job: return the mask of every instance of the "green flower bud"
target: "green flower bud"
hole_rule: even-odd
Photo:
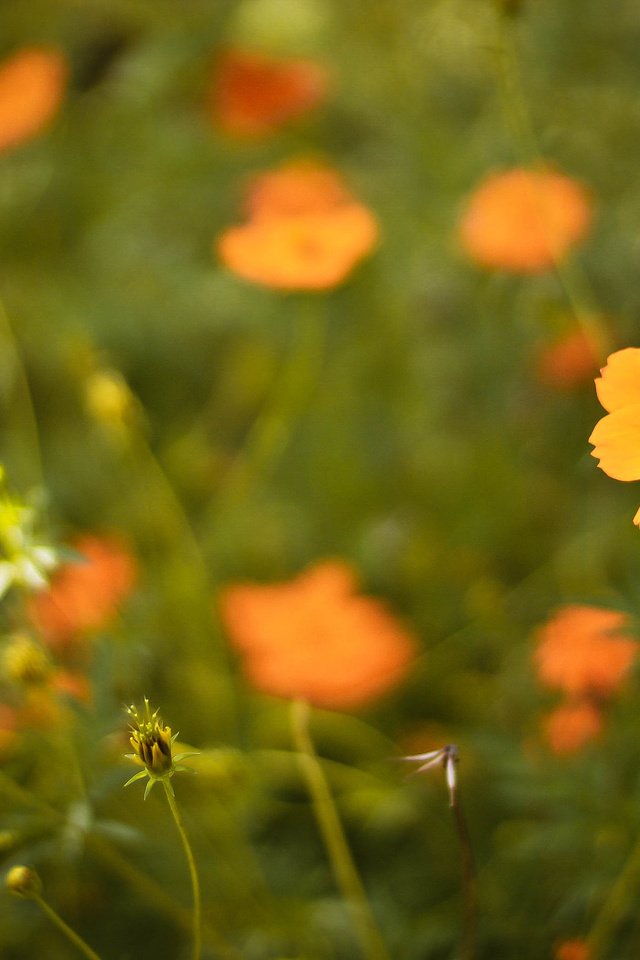
[[[127,711],[132,718],[130,743],[134,751],[132,757],[134,761],[144,766],[150,775],[159,778],[169,772],[173,766],[171,729],[164,725],[158,711],[151,713],[149,701],[145,698],[145,712],[141,714],[133,705]]]
[[[19,865],[12,868],[7,874],[5,880],[6,888],[14,895],[29,899],[39,896],[42,886],[39,876],[33,869],[23,865]]]
[[[134,706],[127,708],[127,712],[132,719],[130,743],[135,753],[126,756],[143,769],[128,780],[125,786],[146,777],[150,778],[145,790],[145,799],[155,783],[161,780],[166,788],[173,796],[173,790],[170,780],[177,771],[188,770],[178,762],[188,757],[195,756],[194,752],[173,755],[172,746],[178,734],[172,735],[170,727],[164,726],[158,710],[152,712],[148,701],[145,697],[145,707],[142,713]]]

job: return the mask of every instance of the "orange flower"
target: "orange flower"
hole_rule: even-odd
[[[551,171],[515,169],[501,173],[493,174],[483,181],[470,198],[460,222],[459,233],[463,247],[471,258],[482,266],[522,273],[539,273],[550,267],[587,233],[591,219],[591,204],[585,189],[573,179]]]
[[[547,740],[552,750],[557,754],[562,755],[571,754],[579,751],[584,745],[598,737],[602,728],[602,718],[601,711],[592,703],[586,700],[568,702],[557,707],[547,716],[544,725]]]
[[[0,151],[13,147],[37,135],[51,120],[58,110],[64,93],[68,70],[65,58],[58,50],[34,47],[21,50],[0,64]]]
[[[625,613],[589,606],[569,605],[559,609],[538,631],[535,658],[541,683],[558,688],[573,696],[589,694],[604,696],[614,692],[627,674],[636,656],[637,642],[623,631],[628,628],[629,618]]]
[[[640,348],[627,348],[616,352],[608,357],[606,366],[601,370],[601,376],[595,381],[598,398],[603,407],[610,413],[615,412],[623,408],[640,403]]]
[[[271,134],[283,124],[304,114],[323,101],[328,89],[329,74],[320,64],[304,59],[275,59],[262,54],[232,49],[220,58],[208,94],[209,107],[212,118],[226,133],[241,137],[258,137]]]
[[[582,329],[572,329],[554,341],[545,345],[540,351],[537,361],[537,372],[539,380],[546,386],[559,390],[571,389],[588,381],[598,369],[598,352],[591,338]]]
[[[227,267],[247,280],[284,290],[321,290],[336,287],[374,246],[378,238],[378,226],[372,212],[352,199],[339,175],[330,169],[306,164],[292,164],[266,175],[253,185],[247,202],[250,218],[244,225],[227,229],[218,240],[218,253]]]
[[[565,941],[557,946],[554,952],[554,960],[590,960],[591,952],[586,942],[581,939],[574,939],[569,941]]]
[[[334,708],[357,707],[387,692],[405,676],[416,648],[414,637],[399,624],[379,601],[357,594],[357,578],[348,565],[340,561],[328,561],[317,564],[290,581],[271,585],[238,584],[228,587],[222,595],[221,610],[233,643],[241,653],[246,674],[257,689],[276,696],[305,698],[315,705]]]
[[[597,423],[589,438],[595,448],[590,453],[600,461],[598,465],[608,476],[623,481],[640,480],[640,348],[626,348],[609,356],[607,364],[601,371],[601,377],[595,380],[598,397],[608,414]],[[640,510],[638,510],[633,522],[640,526]]]
[[[113,540],[86,535],[74,541],[73,546],[83,557],[81,561],[66,564],[57,571],[49,589],[35,595],[30,602],[30,615],[46,641],[52,646],[62,646],[76,635],[102,627],[113,615],[118,605],[132,589],[136,576],[136,565],[131,555],[118,543]]]
[[[227,267],[249,280],[285,290],[305,289],[322,290],[338,286],[358,260],[370,250],[376,238],[377,228],[371,215],[363,206],[352,204],[332,213],[276,219],[253,223],[227,230],[220,242],[219,252]]]
[[[256,219],[327,213],[352,203],[353,199],[342,177],[333,169],[311,162],[295,161],[260,175],[251,182],[244,207],[251,218]]]

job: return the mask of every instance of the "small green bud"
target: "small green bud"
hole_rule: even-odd
[[[144,701],[144,711],[140,711],[133,705],[126,709],[132,721],[130,725],[130,742],[135,753],[126,756],[143,769],[128,780],[126,786],[145,777],[149,778],[145,791],[145,799],[155,783],[162,780],[167,791],[174,794],[170,781],[175,772],[187,770],[178,762],[196,753],[192,752],[173,755],[172,746],[178,734],[172,735],[169,727],[164,725],[158,709],[152,712],[147,697]]]
[[[127,710],[132,719],[130,743],[134,751],[133,757],[136,762],[144,766],[148,773],[159,779],[173,768],[171,728],[164,726],[158,710],[152,713],[149,705],[149,701],[145,699],[145,710],[142,714],[133,705]]]
[[[19,865],[12,868],[7,874],[5,880],[6,888],[12,893],[17,896],[28,899],[34,898],[40,895],[42,885],[38,874],[32,869],[23,865]]]

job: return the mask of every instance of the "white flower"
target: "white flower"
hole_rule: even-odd
[[[444,768],[448,788],[451,808],[455,805],[457,784],[456,775],[456,765],[459,759],[458,747],[454,744],[448,744],[441,748],[422,754],[412,755],[401,758],[405,761],[421,763],[414,773],[419,774],[439,765]]]
[[[19,499],[11,496],[3,487],[4,473],[0,466],[0,599],[13,586],[31,591],[41,590],[47,585],[49,572],[58,564],[58,554],[51,546],[37,542],[34,532],[37,519],[36,510]]]

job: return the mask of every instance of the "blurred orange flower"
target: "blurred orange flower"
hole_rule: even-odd
[[[352,203],[353,199],[343,178],[333,169],[313,162],[296,161],[259,175],[250,183],[245,202],[245,209],[249,217],[255,219],[326,213]]]
[[[371,251],[378,239],[378,223],[368,208],[352,199],[341,177],[334,170],[311,164],[290,164],[261,178],[252,186],[246,202],[250,218],[245,224],[227,229],[219,239],[217,246],[220,257],[228,268],[248,280],[284,290],[322,290],[334,287],[343,281],[359,260]]]
[[[590,960],[591,952],[586,942],[581,939],[574,939],[569,941],[565,941],[557,946],[554,952],[554,960]]]
[[[547,740],[552,750],[559,755],[571,754],[577,752],[587,743],[597,738],[602,728],[602,713],[596,705],[587,700],[580,700],[559,705],[546,717],[544,727]]]
[[[24,48],[0,64],[0,152],[28,140],[44,129],[58,111],[65,89],[68,70],[66,59],[58,50],[42,47]]]
[[[572,329],[553,341],[544,345],[540,350],[537,360],[537,377],[544,385],[557,390],[569,390],[589,381],[598,369],[599,364],[598,351],[591,338],[582,329]]]
[[[325,99],[329,83],[329,73],[321,64],[305,59],[276,59],[260,53],[231,49],[218,60],[208,93],[209,110],[213,121],[228,134],[243,137],[258,137],[271,134],[283,124],[306,113]]]
[[[550,171],[518,168],[491,175],[482,182],[469,199],[459,225],[460,240],[468,255],[482,266],[522,273],[534,273],[544,271],[565,255],[571,247],[586,235],[592,218],[591,202],[585,189],[577,182],[561,174]]]
[[[600,377],[595,381],[598,398],[608,414],[597,423],[589,438],[589,442],[595,446],[591,454],[600,461],[598,465],[608,476],[623,481],[640,480],[640,348],[627,348],[610,355]],[[640,526],[640,509],[634,517],[634,523]]]
[[[357,578],[349,566],[342,561],[326,561],[312,567],[291,581],[269,585],[238,584],[226,588],[221,599],[221,611],[232,641],[241,654],[246,675],[256,688],[266,693],[286,697],[303,697],[318,706],[333,708],[357,707],[386,693],[404,677],[416,650],[415,638],[396,621],[381,602],[358,594]]]
[[[53,647],[62,646],[77,635],[102,627],[114,614],[118,606],[131,590],[136,578],[136,563],[130,554],[118,541],[87,535],[76,539],[71,546],[83,557],[77,562],[67,563],[56,572],[49,588],[33,596],[30,603],[30,615],[46,642]]]
[[[624,631],[629,627],[629,617],[624,613],[591,606],[567,605],[559,609],[537,632],[537,647],[535,654],[539,678],[545,685],[561,689],[572,696],[591,694],[605,696],[615,691],[626,676],[636,656],[638,643]]]

